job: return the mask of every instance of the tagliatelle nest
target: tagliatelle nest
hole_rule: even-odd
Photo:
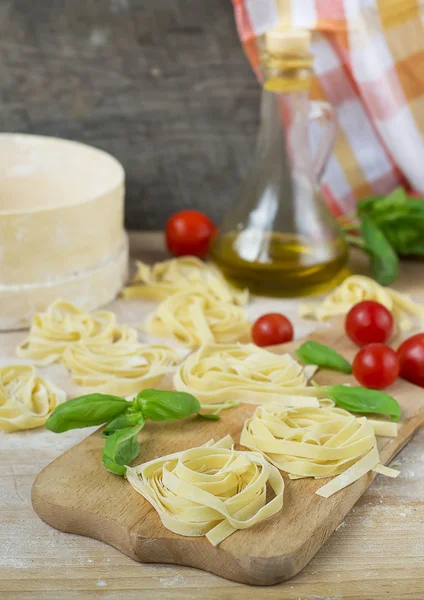
[[[137,331],[125,325],[121,326],[117,324],[115,315],[107,311],[100,311],[91,314],[81,310],[69,302],[62,300],[55,300],[44,313],[36,313],[33,317],[28,337],[18,346],[17,353],[20,357],[32,360],[40,366],[48,365],[60,360],[66,348],[82,342],[86,345],[112,344],[118,341],[133,343],[137,342]]]
[[[224,302],[240,305],[246,304],[248,300],[248,294],[247,290],[240,291],[231,286],[214,266],[206,263],[194,256],[185,256],[157,263],[152,266],[137,261],[137,272],[133,280],[132,285],[124,289],[122,293],[125,298],[148,298],[162,300],[177,292],[184,292],[188,286],[201,285],[218,299]]]
[[[317,408],[305,407],[285,409],[278,405],[270,405],[257,408],[253,416],[245,422],[239,443],[252,450],[261,452],[270,462],[293,478],[338,476],[315,492],[324,497],[328,497],[358,479],[372,469],[390,476],[395,476],[399,473],[381,465],[373,425],[366,417],[356,417],[344,410],[330,405]]]
[[[24,365],[13,365],[0,368],[0,430],[10,432],[35,428],[44,424],[54,409],[60,404],[66,400],[66,393],[51,382],[38,377],[33,367]]]
[[[202,404],[217,404],[234,401],[258,404],[276,402],[286,406],[320,406],[316,398],[317,390],[312,386],[307,387],[308,378],[303,367],[289,354],[278,355],[252,344],[217,344],[211,343],[203,346],[186,358],[178,368],[174,376],[174,386],[176,390],[188,392],[196,396]]]
[[[166,374],[172,372],[181,359],[177,351],[168,346],[160,345],[143,345],[138,343],[118,342],[113,344],[96,345],[86,346],[82,344],[75,345],[66,349],[63,355],[63,362],[70,372],[74,382],[85,388],[85,393],[92,392],[104,392],[121,396],[126,396],[137,393],[144,389],[156,386]]]
[[[271,465],[259,454],[251,452],[234,450],[232,437],[228,436],[216,443],[210,442],[204,446],[190,449],[156,459],[133,468],[128,467],[126,473],[128,483],[155,508],[164,526],[175,533],[185,536],[206,536],[213,546],[217,545],[238,529],[247,529],[277,513],[283,505],[284,481],[277,469]],[[267,500],[267,483],[276,495],[271,499]]]
[[[247,340],[249,337],[251,326],[247,319],[245,310],[236,305],[220,301],[204,287],[198,285],[187,288],[184,292],[174,293],[161,303],[155,311],[147,320],[145,324],[145,329],[152,334],[172,338],[182,345],[188,347],[196,347],[209,342],[226,343]]]
[[[412,328],[411,317],[416,317],[424,323],[424,308],[415,303],[409,296],[400,293],[388,287],[383,287],[369,277],[355,275],[347,278],[320,303],[306,304],[301,304],[299,308],[301,317],[311,317],[321,321],[326,320],[334,316],[347,314],[354,305],[364,300],[370,300],[377,301],[388,309],[393,315],[401,331],[406,331]]]

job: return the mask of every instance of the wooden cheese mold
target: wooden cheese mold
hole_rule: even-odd
[[[122,286],[127,276],[128,242],[124,227],[124,170],[118,161],[105,152],[77,142],[55,138],[18,134],[0,134],[0,330],[27,328],[34,312],[43,310],[56,298],[63,297],[86,310],[92,310],[112,300]]]

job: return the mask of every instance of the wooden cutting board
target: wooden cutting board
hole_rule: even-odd
[[[35,480],[32,491],[32,500],[35,511],[46,522],[59,530],[88,536],[110,544],[135,560],[148,563],[169,563],[190,566],[209,571],[231,580],[254,585],[271,585],[291,578],[301,570],[321,547],[373,480],[376,473],[370,473],[328,499],[322,498],[313,493],[327,480],[286,480],[283,510],[267,521],[247,530],[236,532],[215,548],[204,537],[190,538],[177,535],[164,528],[156,512],[125,480],[106,471],[101,464],[101,452],[104,442],[99,430],[62,455],[44,469]],[[243,422],[255,409],[250,404],[223,412],[221,421],[212,422],[193,418],[180,422],[164,424],[149,423],[140,434],[142,451],[135,464],[191,447],[200,445],[212,438],[218,439],[229,433],[238,442]],[[388,464],[424,422],[424,394],[422,389],[399,379],[390,390],[402,406],[402,422],[396,439],[379,438],[380,455],[383,464]],[[357,349],[338,328],[326,328],[310,336],[329,345],[351,360]],[[331,385],[355,380],[343,374],[323,370],[315,377],[319,383]],[[301,343],[297,342],[272,348],[277,353],[292,351]],[[168,387],[165,380],[162,387]]]

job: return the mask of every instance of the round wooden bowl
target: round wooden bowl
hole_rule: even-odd
[[[128,242],[123,224],[124,212],[124,171],[120,163],[107,153],[80,143],[49,137],[15,134],[0,134],[0,329],[26,328],[34,312],[44,310],[55,298],[62,297],[89,311],[113,299],[123,284],[127,274]]]

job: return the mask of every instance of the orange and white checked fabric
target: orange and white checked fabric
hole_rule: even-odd
[[[352,212],[357,200],[371,195],[388,193],[400,184],[424,194],[424,0],[233,0],[238,30],[249,60],[259,77],[259,54],[257,38],[280,23],[295,27],[313,30],[311,51],[314,55],[315,77],[311,92],[312,99],[324,99],[331,103],[337,111],[339,130],[333,154],[322,182],[324,194],[335,213]]]

